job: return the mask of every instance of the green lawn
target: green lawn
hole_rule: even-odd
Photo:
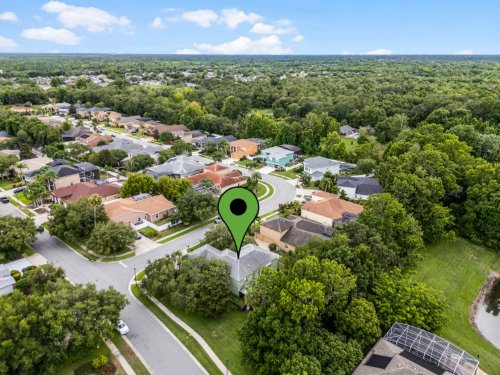
[[[216,353],[220,360],[227,364],[227,366],[233,375],[240,375],[253,374],[252,370],[242,364],[242,355],[239,341],[237,333],[247,319],[247,314],[234,307],[217,319],[210,319],[194,314],[185,313],[185,311],[174,306],[165,301],[162,301],[166,307],[202,336],[212,349]]]
[[[486,280],[490,269],[500,269],[500,255],[460,238],[453,242],[443,242],[429,246],[424,258],[417,267],[415,278],[443,291],[447,297],[450,305],[448,321],[444,327],[436,333],[455,344],[475,357],[479,355],[480,367],[490,375],[500,374],[500,351],[476,333],[469,322],[469,309],[472,302]]]
[[[189,226],[182,226],[170,229],[168,231],[164,232],[160,235],[160,238],[167,236],[172,235],[172,236],[166,239],[160,240],[158,242],[163,244],[181,236],[205,226],[213,222],[215,216],[214,216],[202,222],[196,223]],[[185,230],[182,232],[180,231]]]
[[[278,171],[276,170],[270,174],[273,175],[280,177],[284,177],[290,179],[294,179],[298,178],[299,173],[297,169],[298,168],[296,168],[286,171]]]
[[[2,180],[4,179],[0,180],[0,188],[4,189],[5,190],[9,190],[13,188],[15,183],[15,181],[11,180]]]
[[[345,144],[347,153],[348,152],[351,151],[357,148],[358,144],[358,142],[356,139],[352,138],[342,138],[341,141]]]
[[[251,165],[253,164],[254,160],[251,160],[247,159],[245,160],[241,160],[236,162],[237,165],[244,168],[251,169]],[[266,164],[261,164],[255,169],[258,169],[265,165]]]
[[[137,298],[166,326],[169,331],[173,333],[200,363],[210,375],[220,375],[221,372],[197,341],[171,319],[146,296],[141,293],[137,285],[132,285],[131,289],[133,294]],[[137,276],[138,280],[144,275],[140,272]]]
[[[274,187],[271,185],[265,182],[261,181],[259,181],[257,196],[260,201],[264,200],[268,198],[274,194]],[[264,188],[267,187],[267,190]]]
[[[7,198],[10,202],[12,204],[17,207],[21,206],[20,205],[15,199],[10,196],[7,196]]]
[[[143,363],[133,350],[128,344],[119,332],[114,332],[113,336],[111,337],[111,341],[115,344],[117,348],[133,369],[137,375],[147,375],[151,373],[147,369]]]
[[[20,192],[15,195],[18,200],[22,202],[22,203],[26,205],[29,205],[33,202],[27,198],[24,193],[25,192]]]

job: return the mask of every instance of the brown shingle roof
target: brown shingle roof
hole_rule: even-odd
[[[94,194],[96,194],[104,198],[110,196],[117,195],[121,187],[116,184],[104,184],[98,185],[92,182],[82,182],[80,183],[61,188],[51,191],[51,194],[57,198],[69,201],[75,201],[81,199],[87,198]]]
[[[192,176],[187,177],[193,185],[196,185],[207,179],[211,181],[215,187],[219,188],[223,188],[246,180],[246,177],[241,175],[240,171],[233,171],[226,173],[221,173],[210,171],[207,166],[206,171]]]
[[[312,194],[323,199],[316,201],[306,202],[302,207],[302,211],[308,211],[333,220],[342,219],[342,214],[347,213],[357,215],[363,211],[363,206],[358,204],[346,201],[339,198],[334,194],[321,191],[317,191]]]
[[[152,215],[166,211],[175,208],[175,205],[161,195],[156,195],[146,199],[136,201],[132,198],[121,199],[104,205],[105,210],[109,218],[111,219],[119,217],[131,212],[143,212]]]

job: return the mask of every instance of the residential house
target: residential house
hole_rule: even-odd
[[[368,199],[370,195],[378,193],[382,193],[384,190],[380,184],[377,179],[369,177],[361,176],[339,176],[336,182],[339,189],[345,193],[349,199],[365,200]]]
[[[91,130],[82,126],[78,127],[74,127],[69,130],[63,132],[61,136],[62,141],[65,142],[70,142],[74,141],[79,137],[83,135],[88,135],[93,134]]]
[[[343,173],[348,173],[355,169],[356,168],[356,164],[344,162],[341,162],[340,165],[340,172]]]
[[[82,199],[85,199],[95,194],[99,195],[105,202],[119,198],[120,185],[111,183],[81,182],[76,184],[53,190],[50,192],[52,199],[55,203],[64,204]]]
[[[357,133],[357,129],[352,127],[349,125],[342,125],[344,126],[340,126],[340,133],[342,137],[347,137]]]
[[[173,215],[176,211],[176,206],[162,195],[140,194],[129,198],[116,200],[105,204],[104,207],[107,215],[111,220],[124,223],[124,224],[133,225],[144,221],[155,222],[161,219]]]
[[[182,155],[170,159],[162,164],[144,169],[143,172],[150,175],[156,179],[163,176],[170,176],[174,178],[182,178],[194,175],[203,172],[205,165],[213,161],[209,160],[211,159]],[[206,164],[202,162],[203,159],[207,160]]]
[[[58,178],[53,181],[50,181],[48,186],[49,190],[57,189],[76,184],[85,181],[90,181],[99,179],[100,175],[98,167],[90,163],[85,162],[72,165],[59,165],[51,166],[48,170],[55,172]],[[25,174],[23,177],[23,181],[29,182],[33,181],[42,170],[35,170]]]
[[[210,245],[205,245],[187,254],[190,259],[201,257],[211,260],[215,259],[222,260],[228,264],[231,270],[230,275],[230,283],[229,288],[232,293],[238,296],[242,296],[246,294],[246,285],[254,273],[265,267],[270,267],[276,269],[279,256],[276,254],[253,244],[247,244],[240,249],[240,254],[238,260],[237,253],[229,249],[221,250],[217,249]]]
[[[191,141],[192,143],[205,138],[207,137],[207,135],[204,131],[200,130],[193,130],[188,132],[190,137],[191,137]]]
[[[87,146],[91,148],[98,147],[99,143],[103,143],[108,144],[114,139],[109,135],[97,134],[91,133],[93,134],[83,134],[75,138],[76,142]]]
[[[235,141],[236,139],[235,137],[231,135],[225,136],[216,135],[214,136],[208,136],[204,138],[195,141],[194,144],[197,148],[199,148],[203,150],[206,146],[207,144],[211,143],[217,145],[223,140],[223,139],[229,143]]]
[[[0,265],[0,296],[2,296],[7,295],[12,293],[14,289],[14,286],[16,283],[15,279],[11,275],[10,271],[5,265],[1,264]]]
[[[91,107],[89,108],[78,108],[76,112],[80,117],[90,119],[94,118],[94,114],[100,113],[102,112],[106,113],[111,111],[111,108],[101,107]]]
[[[259,144],[245,139],[241,139],[229,143],[230,148],[231,158],[238,160],[257,154],[259,151]]]
[[[202,173],[197,174],[187,177],[193,185],[197,186],[203,183],[203,181],[208,180],[212,183],[213,187],[220,193],[221,193],[230,188],[242,185],[246,182],[247,178],[246,176],[243,176],[241,172],[236,170],[232,170],[228,167],[223,165],[218,164],[214,164],[206,167]]]
[[[115,138],[112,142],[106,145],[94,147],[94,152],[99,152],[103,150],[112,150],[119,149],[124,151],[128,153],[127,160],[138,154],[147,154],[151,156],[157,160],[159,152],[163,149],[163,147],[151,144],[146,147],[145,148],[142,144],[136,143],[131,140],[120,138]]]
[[[185,140],[183,141],[187,142],[191,142],[192,137],[189,133],[188,128],[184,125],[165,125],[154,121],[150,121],[146,126],[145,133],[152,136],[156,136],[162,133],[167,132],[171,134],[173,138]]]
[[[395,322],[389,330],[372,348],[353,373],[353,375],[380,375],[384,374],[405,375],[450,375],[454,374],[467,375],[475,375],[483,372],[478,370],[479,363],[477,359],[445,339],[422,329],[409,325]]]
[[[42,156],[36,158],[26,159],[22,160],[22,163],[25,164],[25,167],[21,169],[23,173],[28,173],[36,171],[54,161],[52,158]]]
[[[274,243],[280,249],[286,251],[294,250],[297,247],[307,244],[313,237],[321,239],[327,239],[332,236],[333,231],[331,226],[322,224],[296,216],[290,216],[286,218],[280,217],[274,218],[262,223],[260,227],[256,231],[256,238],[269,244]]]
[[[304,169],[304,173],[310,176],[312,181],[316,181],[321,180],[326,172],[329,172],[335,175],[340,174],[340,162],[334,160],[319,156],[305,159],[303,163]]]
[[[31,107],[15,105],[11,107],[10,108],[9,110],[14,113],[22,114],[27,115],[31,115],[33,108]]]
[[[290,163],[294,160],[294,152],[283,148],[278,146],[273,146],[275,147],[268,148],[261,151],[262,157],[267,166],[277,168],[284,167]]]
[[[137,116],[129,116],[122,113],[122,116],[114,121],[112,125],[114,126],[121,127],[125,128],[129,133],[135,133],[142,129],[145,123],[151,120],[151,118],[144,117],[136,115]]]
[[[301,209],[301,216],[325,225],[337,226],[341,226],[350,221],[355,220],[363,210],[363,206],[358,204],[340,199],[334,194],[321,191],[315,191],[312,195],[312,201],[305,203]]]
[[[57,115],[38,115],[36,116],[35,116],[38,120],[50,126],[55,128],[59,128],[65,120],[65,118]]]
[[[247,138],[247,140],[258,144],[258,149],[261,150],[264,145],[265,141],[263,139],[259,138]]]
[[[122,117],[121,113],[116,112],[112,111],[102,110],[101,111],[93,112],[90,119],[94,119],[98,122],[103,122],[107,120],[112,124],[113,123],[117,120]]]
[[[289,151],[292,151],[294,154],[294,159],[297,159],[302,153],[301,148],[297,146],[288,144],[284,144],[279,146],[280,147]]]
[[[7,132],[2,130],[1,132],[0,130],[0,143],[7,141],[10,137]]]

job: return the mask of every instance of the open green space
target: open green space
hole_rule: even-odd
[[[487,341],[480,337],[473,328],[469,320],[470,306],[486,279],[491,269],[500,269],[500,255],[460,238],[451,242],[442,242],[429,246],[423,260],[418,265],[414,278],[444,292],[448,300],[449,307],[447,324],[436,333],[464,350],[480,360],[480,367],[490,375],[500,374],[500,351]]]
[[[29,205],[33,202],[27,198],[24,193],[25,192],[20,192],[15,195],[18,200],[22,202],[22,203],[26,205]]]
[[[260,201],[264,200],[268,198],[274,194],[274,187],[271,185],[265,182],[261,181],[259,181],[257,196],[258,197]]]
[[[13,188],[14,188],[15,181],[6,179],[2,179],[1,181],[0,179],[0,188],[1,188],[5,190],[9,190]]]
[[[21,206],[20,205],[19,202],[16,201],[13,197],[9,196],[7,196],[7,198],[10,202],[12,204],[17,207]]]
[[[164,324],[169,331],[173,333],[200,363],[210,375],[219,375],[222,373],[197,341],[182,328],[171,319],[155,304],[146,296],[142,293],[137,285],[132,285],[131,288],[132,292],[137,299],[142,303]],[[137,277],[138,281],[144,273],[140,273]]]
[[[346,147],[346,151],[348,152],[353,150],[357,148],[358,144],[358,142],[356,139],[352,138],[342,138],[341,141]]]
[[[244,159],[246,160],[241,160],[236,162],[237,165],[244,168],[251,169],[252,169],[252,166],[255,166],[255,162],[254,160]],[[255,169],[258,169],[265,165],[266,164],[258,164]]]
[[[116,346],[120,352],[130,365],[137,375],[146,375],[150,374],[146,367],[134,351],[128,344],[119,332],[114,332],[111,338],[111,340]]]
[[[170,229],[162,234],[160,238],[167,236],[171,236],[170,237],[157,241],[162,244],[163,244],[179,237],[183,235],[198,229],[207,225],[213,222],[215,216],[213,217],[208,219],[204,221],[198,223],[192,224],[186,227],[178,227]],[[173,231],[175,230],[173,229],[179,229],[177,230]]]
[[[198,333],[209,345],[219,358],[228,367],[232,374],[239,375],[253,374],[252,369],[243,365],[240,345],[237,333],[247,319],[247,313],[243,312],[239,308],[235,306],[221,316],[216,319],[206,318],[200,315],[187,313],[182,309],[176,307],[164,300],[160,301],[170,310]]]
[[[294,179],[298,178],[299,173],[298,168],[295,168],[290,170],[284,171],[279,171],[275,170],[270,174],[276,176],[280,177],[284,177],[288,179]]]

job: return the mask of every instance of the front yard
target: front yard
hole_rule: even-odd
[[[280,177],[287,179],[294,179],[298,178],[299,174],[301,173],[301,169],[299,168],[295,168],[290,170],[284,171],[280,171],[276,170],[269,174]]]

